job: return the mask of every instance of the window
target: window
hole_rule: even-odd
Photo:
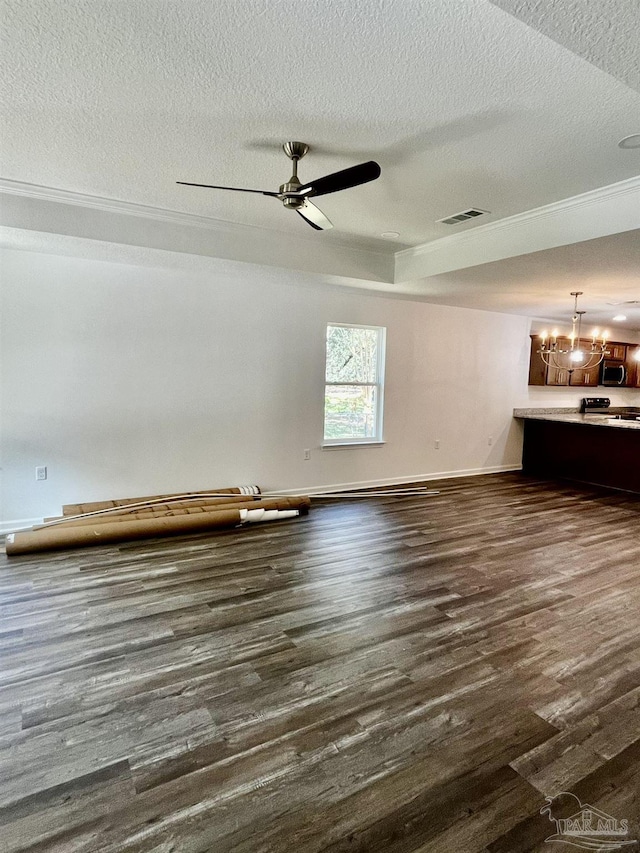
[[[326,343],[325,399],[324,420],[324,445],[382,442],[384,357],[386,329],[382,327],[329,324],[327,328]]]

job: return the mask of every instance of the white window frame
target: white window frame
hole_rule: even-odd
[[[375,435],[367,438],[360,437],[328,439],[324,437],[324,429],[325,411],[323,405],[323,448],[360,446],[365,445],[379,445],[384,443],[383,434],[384,410],[384,389],[386,345],[386,327],[361,324],[352,324],[333,322],[327,322],[325,330],[325,373],[324,390],[326,399],[326,389],[331,386],[373,387],[376,389]],[[351,328],[377,331],[378,337],[377,346],[376,381],[370,382],[326,381],[327,356],[326,341],[329,327]]]

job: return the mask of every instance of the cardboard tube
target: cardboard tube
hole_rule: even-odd
[[[260,488],[256,485],[214,488],[206,491],[178,493],[130,498],[64,505],[62,510],[63,516],[74,515],[136,503],[142,503],[147,501],[163,499],[169,500],[181,496],[196,496],[216,493],[246,495],[260,495]]]
[[[94,545],[110,544],[140,539],[183,534],[233,527],[241,524],[250,504],[239,502],[236,507],[225,506],[215,510],[174,513],[159,517],[137,518],[126,517],[115,520],[89,519],[95,523],[79,524],[67,523],[6,535],[6,552],[8,556]],[[290,513],[297,514],[307,514],[310,504],[310,498],[305,496],[286,496],[258,501],[258,510],[281,510],[283,517],[291,517]]]
[[[74,516],[65,515],[45,518],[42,524],[34,526],[34,529],[51,525],[71,525],[125,519],[166,515],[176,513],[186,512],[209,511],[218,507],[223,508],[229,505],[244,505],[260,499],[259,495],[241,495],[235,494],[230,497],[192,500],[187,498],[178,498],[165,502],[136,504],[129,507],[127,505],[110,507],[100,510],[94,510]]]
[[[69,527],[56,527],[10,534],[6,537],[6,552],[8,556],[83,546],[109,544],[140,539],[233,527],[240,524],[241,518],[239,509],[223,509],[196,515],[182,515],[165,518],[119,521],[106,524]]]
[[[33,531],[51,529],[102,525],[110,523],[156,518],[177,517],[185,515],[197,515],[210,512],[216,509],[238,509],[245,508],[269,510],[297,509],[306,515],[310,506],[310,498],[303,496],[286,496],[264,499],[257,496],[238,496],[230,499],[222,499],[222,505],[216,502],[195,506],[188,504],[179,504],[174,507],[167,504],[158,504],[126,511],[116,511],[83,518],[55,519],[47,524],[35,525]]]

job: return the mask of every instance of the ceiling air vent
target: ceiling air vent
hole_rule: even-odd
[[[462,212],[452,215],[446,217],[437,221],[437,222],[449,225],[456,225],[479,216],[489,213],[488,211],[475,208],[471,208]]]

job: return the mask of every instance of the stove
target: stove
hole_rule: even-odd
[[[579,412],[583,414],[607,414],[611,403],[610,398],[603,398],[590,397],[588,398],[583,398],[580,407]]]
[[[640,411],[619,411],[625,407],[616,408],[614,413],[610,413],[609,409],[610,405],[610,398],[589,398],[582,399],[579,411],[582,414],[603,414],[608,415],[608,418],[612,420],[640,421]]]

